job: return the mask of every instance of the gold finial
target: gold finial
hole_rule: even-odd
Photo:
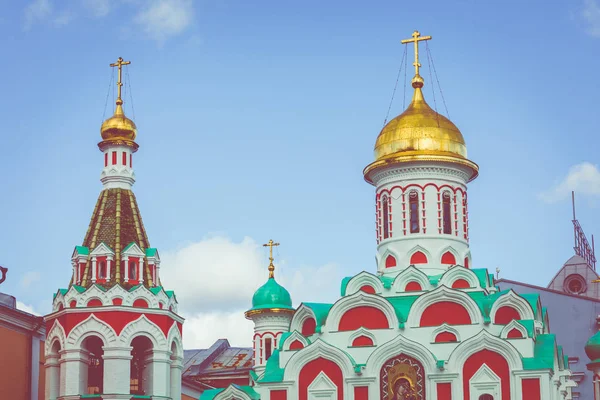
[[[269,272],[269,279],[274,278],[274,270],[275,268],[273,262],[274,261],[273,254],[273,247],[279,246],[280,244],[281,243],[276,243],[272,240],[268,240],[270,241],[266,244],[263,244],[264,247],[269,247],[270,249],[270,255],[269,259],[270,261],[268,268]]]
[[[421,36],[419,31],[415,30],[412,35],[412,39],[406,39],[401,41],[401,44],[414,43],[415,62],[413,64],[415,67],[415,75],[412,81],[412,86],[415,88],[423,86],[423,78],[419,74],[419,68],[422,66],[419,62],[419,56],[418,45],[419,41],[431,40],[433,38],[430,36]]]
[[[122,79],[122,66],[131,64],[131,62],[129,61],[124,61],[122,57],[119,57],[116,63],[113,63],[109,65],[112,67],[117,67],[118,69],[117,92],[117,102],[116,100],[117,110],[123,103],[123,101],[121,95],[122,92],[121,87],[123,86]]]

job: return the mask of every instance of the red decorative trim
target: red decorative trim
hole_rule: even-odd
[[[423,252],[419,251],[418,251],[413,254],[412,255],[410,259],[410,264],[425,264],[428,262],[427,257]]]
[[[368,392],[368,386],[357,386],[355,387],[354,388],[354,400],[367,400],[369,399]]]
[[[311,317],[307,319],[303,322],[301,331],[302,335],[307,336],[309,336],[315,333],[316,329],[316,323],[315,319]]]
[[[377,293],[376,292],[374,288],[372,286],[368,285],[364,285],[359,289],[362,291],[366,293],[373,294]]]
[[[105,153],[104,156],[105,156],[104,159],[104,166],[107,167],[108,165],[108,153]]]
[[[358,306],[345,312],[340,319],[338,330],[341,331],[353,331],[363,327],[367,329],[387,329],[391,327],[385,314],[377,308],[370,306]]]
[[[103,305],[101,301],[101,300],[94,298],[90,300],[89,300],[86,306],[89,307],[100,307]]]
[[[385,267],[388,268],[396,267],[397,266],[397,262],[395,257],[391,255],[388,255],[386,258],[385,263]]]
[[[455,265],[457,264],[455,256],[449,251],[447,251],[442,255],[441,262],[443,264]]]
[[[500,379],[502,391],[502,400],[511,400],[510,377],[510,373],[508,364],[504,357],[496,352],[485,349],[471,355],[466,361],[463,368],[463,386],[464,400],[477,400],[476,398],[471,399],[470,392],[470,386],[469,381],[482,365],[486,364]]]
[[[405,291],[421,291],[422,289],[420,282],[412,281],[406,284]]]
[[[464,267],[468,269],[469,269],[469,261],[468,257],[465,257],[464,262]]]
[[[470,286],[469,282],[463,279],[458,279],[452,283],[452,288],[457,289],[466,289],[470,288]]]
[[[295,340],[290,344],[289,349],[290,350],[299,350],[304,348],[304,344],[298,340]]]
[[[317,376],[322,372],[337,386],[337,400],[344,400],[344,383],[342,369],[334,362],[321,357],[307,363],[300,372],[298,380],[299,400],[308,400],[308,388]]]
[[[269,393],[270,399],[271,400],[287,400],[287,391],[284,389],[279,389],[277,390],[270,390],[270,395]]]
[[[452,400],[452,394],[451,383],[449,382],[445,382],[443,383],[437,383],[437,400]]]
[[[510,339],[523,338],[523,334],[517,329],[515,327],[508,332],[507,337],[508,338]]]
[[[452,325],[464,325],[471,324],[471,319],[467,310],[460,304],[447,301],[441,301],[428,306],[422,313],[420,320],[420,327],[429,326],[439,326],[445,323]]]
[[[352,347],[358,347],[373,346],[374,344],[373,340],[372,339],[368,337],[363,335],[358,337],[354,339],[352,343]]]
[[[144,299],[136,299],[133,303],[133,307],[142,308],[148,308],[148,304],[146,300]]]
[[[112,300],[112,304],[115,305],[122,305],[123,299],[121,298],[113,298]]]
[[[508,306],[502,306],[496,311],[494,319],[494,324],[505,325],[509,323],[513,320],[520,320],[521,318],[520,314],[514,307]]]
[[[445,331],[436,335],[435,339],[435,343],[457,342],[457,338],[455,334],[451,332]]]
[[[522,398],[528,400],[541,400],[541,395],[540,378],[522,378]]]
[[[76,308],[77,304],[77,301],[75,300],[71,300],[69,304],[69,307],[72,308]]]

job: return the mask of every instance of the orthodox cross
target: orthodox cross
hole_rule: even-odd
[[[270,263],[268,268],[269,272],[269,278],[274,278],[274,270],[275,268],[273,264],[274,259],[273,256],[273,247],[279,246],[280,244],[281,243],[276,243],[272,240],[268,240],[270,241],[266,244],[263,244],[264,247],[269,247],[270,249],[270,258],[269,256]]]
[[[8,270],[9,269],[1,266],[0,267],[0,283],[3,283],[6,279],[6,275]]]
[[[401,44],[414,43],[415,62],[413,64],[415,67],[415,76],[419,76],[419,68],[421,65],[419,62],[419,58],[418,43],[421,41],[431,40],[433,38],[430,36],[421,36],[419,32],[415,30],[412,35],[412,39],[406,39],[401,41]]]
[[[118,95],[117,96],[117,104],[122,104],[123,102],[121,98],[121,87],[123,86],[122,79],[122,66],[131,64],[131,62],[129,61],[124,61],[122,57],[119,57],[116,63],[113,63],[109,65],[112,67],[117,67],[118,69],[117,91]]]

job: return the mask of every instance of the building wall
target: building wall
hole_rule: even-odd
[[[38,367],[39,371],[38,382],[38,394],[37,396],[38,400],[45,400],[45,370],[44,366],[45,360],[45,341],[40,341],[39,350],[39,363]]]
[[[573,399],[593,399],[592,382],[592,373],[586,369],[586,365],[589,361],[584,349],[587,340],[598,331],[596,319],[600,314],[600,302],[593,299],[560,293],[543,288],[511,281],[501,280],[497,282],[501,290],[513,289],[516,293],[539,293],[542,304],[547,308],[549,317],[550,331],[556,335],[558,343],[563,346],[564,352],[572,360],[577,362],[571,362],[569,368],[576,378],[578,374],[582,375],[583,379],[578,387],[573,389],[573,393],[580,393],[579,397],[573,396]]]
[[[28,337],[26,334],[0,326],[0,366],[0,399],[22,400],[26,400],[28,380],[27,360],[29,342]]]

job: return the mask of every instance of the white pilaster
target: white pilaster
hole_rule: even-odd
[[[153,396],[168,396],[170,387],[169,381],[171,376],[170,366],[171,364],[170,351],[153,349],[152,353],[151,362],[148,366],[147,370],[151,376],[151,379],[149,383],[150,389]]]
[[[94,282],[96,281],[97,273],[97,261],[96,257],[93,257],[92,260],[92,282]]]
[[[46,357],[44,367],[45,365],[45,400],[56,400],[60,395],[61,380],[60,377],[61,368],[59,362],[59,354],[47,354]]]
[[[128,282],[129,280],[129,258],[128,256],[124,256],[121,262],[124,263],[124,268],[125,272],[124,277],[124,282]]]
[[[88,358],[85,352],[79,349],[71,349],[61,351],[60,368],[61,382],[64,380],[64,390],[61,391],[61,396],[65,396],[78,395],[84,393],[87,388],[87,362]],[[63,385],[61,384],[61,390]]]
[[[181,398],[181,382],[183,367],[183,359],[182,357],[171,355],[170,376],[170,397],[174,400]]]
[[[105,393],[116,394],[129,394],[130,390],[130,364],[132,347],[103,347],[104,353],[102,357],[104,361],[104,378],[103,387]]]

